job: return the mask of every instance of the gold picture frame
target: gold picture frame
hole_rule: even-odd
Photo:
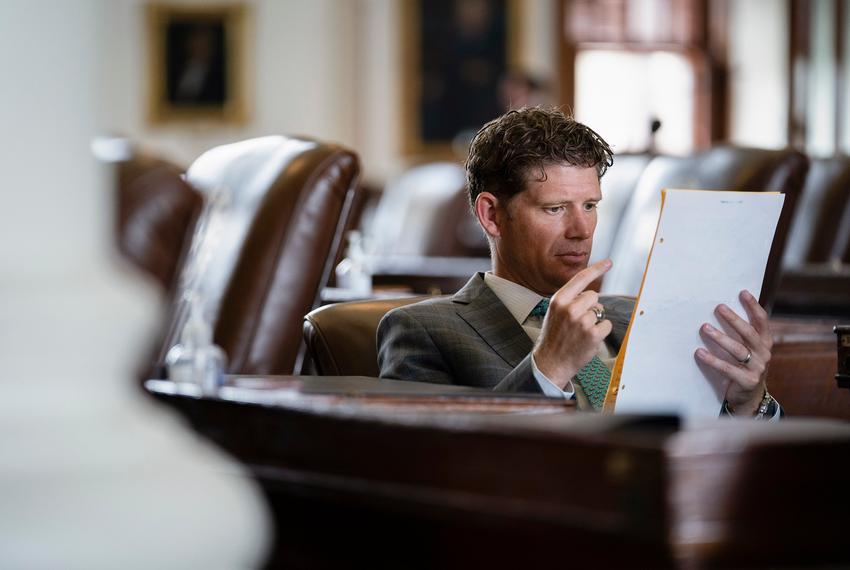
[[[457,159],[457,142],[505,110],[498,107],[497,83],[499,78],[511,70],[520,68],[520,55],[522,16],[520,0],[402,0],[401,18],[402,42],[402,148],[405,155],[429,159]],[[486,30],[478,43],[453,36],[450,26],[454,18],[456,31],[463,28],[463,19]],[[464,65],[472,71],[486,69],[487,78],[484,87],[464,91],[462,79]],[[433,93],[441,87],[454,93],[444,97],[435,97]],[[457,119],[462,116],[468,117],[465,122]],[[470,51],[464,55],[464,45]]]
[[[247,7],[243,4],[221,5],[196,5],[153,3],[147,5],[148,87],[148,121],[154,125],[176,122],[198,122],[241,123],[247,120],[247,75],[246,30]]]

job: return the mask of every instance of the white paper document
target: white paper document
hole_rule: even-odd
[[[758,298],[761,288],[765,269],[784,199],[780,193],[676,190],[664,190],[660,217],[642,286],[630,327],[627,341],[618,358],[614,383],[619,378],[615,408],[615,413],[675,413],[687,419],[718,417],[727,385],[717,374],[696,362],[694,354],[697,348],[706,346],[699,332],[701,325],[707,322],[722,329],[713,311],[723,302],[746,320],[748,316],[739,299],[740,291],[746,289]]]

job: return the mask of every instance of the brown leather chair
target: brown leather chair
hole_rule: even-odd
[[[850,262],[850,157],[843,156],[826,159],[812,160],[799,206],[795,215],[783,264],[786,269],[814,263],[827,263],[837,261]]]
[[[364,225],[364,231],[371,239],[372,251],[376,254],[372,264],[373,282],[376,286],[402,286],[418,293],[455,292],[482,266],[489,267],[489,246],[483,231],[471,213],[466,190],[465,170],[458,162],[437,162],[416,166],[406,171],[387,185],[370,222]]]
[[[214,324],[214,339],[228,355],[227,372],[242,374],[289,374],[295,371],[302,344],[301,323],[304,314],[317,304],[321,290],[328,281],[357,186],[359,171],[357,155],[342,147],[303,138],[269,136],[214,148],[198,158],[186,173],[189,181],[209,195],[210,204],[198,224],[191,251],[184,265],[181,286],[158,360],[161,367],[168,349],[177,342],[187,315],[187,303],[182,293],[188,288],[199,293],[206,317]]]
[[[345,376],[366,376],[377,377],[379,373],[377,361],[376,332],[381,318],[389,311],[395,308],[420,301],[428,297],[413,297],[371,300],[332,304],[313,310],[304,317],[303,332],[309,354],[318,375]]]
[[[372,235],[375,252],[380,255],[395,256],[471,257],[489,255],[489,248],[483,232],[471,214],[466,189],[465,170],[461,164],[453,162],[435,162],[412,167],[388,184],[377,206],[371,226],[366,231]]]
[[[767,265],[761,296],[762,303],[769,307],[772,303],[778,282],[781,263],[790,224],[808,169],[808,159],[800,153],[792,150],[771,150],[742,148],[723,145],[686,157],[659,156],[652,160],[643,172],[628,205],[611,251],[614,266],[604,279],[601,292],[612,294],[637,294],[654,234],[660,203],[660,190],[667,188],[781,192],[785,194],[785,200]]]
[[[603,200],[598,209],[598,219],[593,241],[590,263],[596,262],[610,256],[618,228],[641,175],[654,156],[647,153],[625,153],[615,155],[613,164],[607,171],[600,182]]]
[[[173,290],[181,261],[188,247],[195,224],[203,206],[203,196],[182,178],[183,169],[164,160],[140,153],[135,153],[127,159],[117,164],[117,221],[116,228],[119,251],[135,265],[150,275],[167,291]]]

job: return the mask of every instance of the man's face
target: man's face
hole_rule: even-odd
[[[588,264],[597,217],[597,204],[602,198],[596,169],[558,165],[545,166],[546,180],[541,182],[533,179],[526,183],[526,188],[506,203],[500,202],[495,209],[495,213],[499,235],[493,236],[494,273],[522,285],[543,295],[551,295]]]

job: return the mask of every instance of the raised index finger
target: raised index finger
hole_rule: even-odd
[[[612,264],[611,259],[604,259],[584,269],[575,275],[559,290],[558,294],[569,299],[575,298],[579,294],[585,290],[594,281],[606,273],[611,268]]]

